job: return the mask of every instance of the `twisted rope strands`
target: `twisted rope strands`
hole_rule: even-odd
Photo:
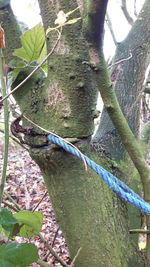
[[[117,178],[113,175],[97,164],[86,156],[84,156],[84,158],[88,166],[96,172],[105,182],[108,186],[122,198],[126,201],[127,201],[136,207],[144,212],[145,214],[150,215],[150,204],[149,204],[146,202],[138,195],[124,183]],[[70,153],[83,160],[83,154],[82,154],[77,150],[73,147],[57,137],[50,134],[48,136],[48,140],[52,143],[53,143],[61,147],[66,151]]]

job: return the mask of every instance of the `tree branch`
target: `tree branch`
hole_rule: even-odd
[[[147,184],[148,186],[149,182],[149,177],[150,173],[138,143],[137,142],[122,112],[116,97],[114,89],[108,75],[108,73],[106,69],[106,65],[103,58],[102,54],[100,61],[99,70],[95,75],[98,86],[104,103],[106,109],[114,125],[120,136],[121,140],[129,154],[131,158],[141,177],[141,182],[142,180],[143,185]],[[145,200],[149,202],[150,200],[150,188],[144,186],[144,192]]]
[[[111,34],[113,40],[115,45],[117,46],[118,43],[117,42],[113,29],[112,25],[108,12],[106,14],[106,22]]]
[[[127,9],[126,0],[122,0],[121,4],[121,8],[126,19],[128,23],[132,26],[134,23],[133,19],[129,14]]]
[[[121,59],[113,63],[109,66],[108,65],[108,69],[111,69],[113,66],[118,65],[121,63],[124,63],[122,62],[127,61],[132,58],[132,54],[130,51],[130,55],[128,57],[124,58]]]
[[[110,80],[107,68],[102,50],[102,43],[100,47],[95,47],[95,42],[89,44],[89,38],[87,40],[89,47],[89,51],[90,61],[93,65],[93,71],[95,75],[95,79],[105,106],[105,108],[109,115],[114,126],[117,131],[124,146],[140,175],[142,186],[143,184],[144,198],[147,202],[150,202],[150,181],[149,177],[150,175],[150,171],[145,161],[145,159],[140,147],[125,118],[123,114],[119,104],[111,81]],[[149,46],[149,36],[148,32],[147,23],[149,23],[149,0],[146,0],[143,9],[139,18],[134,25],[134,39],[135,37],[135,32],[137,28],[138,31],[142,30],[138,36],[138,42],[143,42],[147,44],[147,53]],[[150,223],[149,216],[147,216],[147,221],[148,231],[150,228]],[[126,39],[126,42],[132,35],[131,31]],[[146,251],[150,251],[150,242],[148,242],[148,247]],[[143,34],[141,37],[141,32],[145,31],[144,40],[143,39]],[[148,252],[147,255],[150,262],[150,253]],[[142,19],[146,22],[141,25],[141,19]],[[138,45],[136,40],[133,49]],[[133,69],[133,65],[131,64],[131,65]]]
[[[136,8],[136,0],[134,0],[134,14],[136,18],[138,16]]]
[[[103,34],[105,17],[108,0],[90,0],[89,3],[88,16],[88,20],[86,34],[86,40],[87,38],[88,42],[92,42],[92,43],[98,50],[101,46],[102,48],[103,38]]]

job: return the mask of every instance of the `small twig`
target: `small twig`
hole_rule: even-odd
[[[49,256],[49,255],[52,253],[48,251],[48,252],[43,259],[45,262]]]
[[[30,202],[31,198],[30,200],[30,195],[28,191],[26,179],[26,175],[23,175],[22,179],[23,177],[23,182],[22,180],[24,189],[25,200],[26,198],[25,206],[26,210],[29,210],[30,206]]]
[[[46,262],[40,259],[38,259],[37,263],[42,267],[54,267],[54,265],[46,263]]]
[[[59,257],[59,256],[54,250],[45,240],[41,234],[37,235],[39,236],[42,242],[44,242],[45,246],[47,247],[50,252],[55,258],[60,264],[61,262],[61,265],[65,267],[69,267],[70,266],[66,264],[68,263],[63,262],[65,261]]]
[[[138,16],[136,8],[136,0],[134,0],[134,14],[136,18]]]
[[[61,36],[61,32],[58,31],[59,33],[58,37],[53,47],[46,57],[42,60],[40,64],[36,66],[36,67],[25,79],[12,90],[11,91],[11,92],[4,97],[3,97],[1,101],[0,99],[0,103],[1,103],[6,99],[12,94],[19,88],[28,80],[29,80],[29,79],[36,71],[40,69],[40,68],[47,60],[53,53],[59,41]]]
[[[112,25],[111,20],[107,11],[106,16],[106,22],[111,34],[113,40],[115,45],[117,46],[118,45],[115,35]]]
[[[53,247],[57,236],[58,232],[60,228],[61,227],[58,227],[55,233],[51,246]]]
[[[18,209],[3,199],[2,202],[3,204],[16,212],[18,212]]]
[[[7,197],[15,206],[18,210],[18,211],[21,210],[21,209],[17,203],[10,195],[10,194],[5,191],[4,190],[4,195],[7,196]]]
[[[121,8],[126,19],[128,23],[132,26],[134,23],[133,19],[129,14],[127,9],[126,0],[122,0],[121,4]]]
[[[150,230],[140,229],[133,229],[129,230],[129,233],[132,234],[137,234],[135,233],[140,234],[150,234]]]
[[[117,65],[125,61],[127,61],[132,58],[132,53],[130,52],[129,56],[126,58],[121,59],[115,62],[109,66],[108,65],[108,69],[109,69],[113,66]]]
[[[53,248],[55,242],[59,229],[59,227],[58,227],[55,233],[51,246]],[[43,260],[45,260],[43,261],[47,260],[48,256],[52,253],[48,252],[45,256]]]
[[[17,138],[14,137],[10,135],[8,136],[16,143],[26,150],[29,151],[29,149],[18,141]],[[4,132],[1,128],[0,131],[0,132],[4,134]]]
[[[32,211],[34,212],[38,207],[46,196],[48,192],[47,190],[41,199],[33,209]]]
[[[77,252],[73,260],[72,261],[71,265],[70,266],[70,267],[74,267],[74,264],[76,260],[79,255],[82,248],[83,247],[80,247]]]

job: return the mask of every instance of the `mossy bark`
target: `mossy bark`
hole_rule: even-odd
[[[32,156],[39,165],[41,169],[49,192],[56,215],[57,220],[61,227],[65,236],[72,259],[75,256],[79,248],[82,248],[75,265],[76,267],[83,266],[88,266],[92,267],[101,266],[127,266],[127,264],[130,252],[126,248],[126,244],[130,245],[127,233],[128,231],[128,226],[126,220],[126,209],[124,203],[118,199],[99,177],[90,170],[86,172],[85,171],[83,162],[82,162],[60,149],[43,152],[41,151],[32,151]],[[98,160],[87,147],[85,144],[80,147],[88,155],[95,160]],[[103,162],[98,162],[104,166],[105,162],[103,159]]]
[[[13,57],[12,53],[15,51],[13,50],[17,48],[22,45],[21,44],[19,36],[21,35],[21,31],[18,23],[17,22],[10,5],[9,4],[0,9],[0,19],[1,25],[4,29],[5,33],[5,48],[7,49],[4,49],[5,60],[8,64]]]
[[[31,149],[30,154],[40,167],[59,223],[66,238],[72,259],[76,254],[79,248],[82,248],[75,264],[76,267],[87,267],[108,266],[123,267],[130,266],[130,258],[132,254],[132,249],[129,238],[127,211],[125,203],[116,196],[104,183],[101,179],[90,170],[85,171],[83,162],[80,161],[57,147],[47,150]],[[93,133],[97,91],[91,67],[84,63],[89,61],[89,57],[85,37],[86,27],[84,27],[82,32],[82,21],[79,21],[75,24],[66,26],[63,30],[62,36],[59,45],[49,60],[49,70],[47,79],[40,70],[14,94],[15,97],[25,115],[41,126],[58,134],[64,137],[79,139],[80,141],[76,143],[83,152],[91,158],[111,171],[115,171],[111,161],[106,158],[99,158],[95,151],[90,150],[90,138]],[[61,9],[67,12],[76,8],[76,2],[72,0],[68,1],[56,1],[54,6],[49,0],[39,0],[45,31],[49,26],[53,27],[55,14]],[[47,42],[48,52],[52,47],[56,38],[55,33],[47,37]],[[15,83],[17,84],[27,75],[28,70],[19,75]],[[106,1],[100,1],[103,12],[106,5]],[[78,11],[76,16],[81,16]]]
[[[112,66],[111,73],[113,83],[118,100],[124,115],[128,122],[130,127],[135,135],[138,137],[139,131],[140,99],[140,95],[143,88],[143,84],[145,76],[145,72],[149,64],[150,58],[150,31],[149,26],[150,8],[149,1],[147,0],[144,5],[141,13],[140,13],[138,18],[125,40],[117,45],[116,52],[115,56],[112,63],[118,62],[121,58],[125,60],[120,63]],[[100,123],[99,128],[94,138],[95,142],[101,142],[106,149],[105,150],[107,155],[117,160],[124,159],[124,148],[116,129],[109,116],[105,108],[102,114]],[[131,55],[131,56],[127,61],[126,59]]]
[[[145,1],[142,11],[127,37],[123,42],[117,45],[116,54],[113,61],[114,65],[112,68],[111,73],[112,80],[118,100],[120,104],[124,115],[127,120],[132,131],[138,139],[139,135],[140,117],[140,95],[142,95],[143,85],[146,70],[148,66],[150,58],[150,37],[149,24],[150,10],[149,1]],[[126,154],[125,147],[118,134],[116,125],[118,123],[112,124],[113,111],[110,104],[110,112],[109,109],[109,104],[113,102],[107,100],[106,107],[103,112],[98,130],[93,140],[93,144],[95,148],[100,147],[102,153],[113,159],[121,164],[125,161],[126,165],[130,166],[126,172],[126,178],[128,175],[128,183],[137,193],[139,190],[136,185],[143,183],[143,189],[145,193],[145,199],[149,202],[149,192],[150,188],[149,183],[149,173],[147,169],[141,181],[138,174],[135,175],[135,171]],[[134,228],[141,225],[141,217],[139,211],[131,207],[129,210],[130,226]],[[137,235],[134,239],[137,246],[138,237]],[[118,64],[114,64],[121,59],[125,59]],[[140,158],[144,157],[142,149]],[[149,227],[149,220],[147,217],[147,224]],[[102,93],[105,100],[105,91]],[[147,252],[149,253],[149,248],[147,248]],[[126,58],[130,58],[127,61]],[[132,263],[133,266],[136,263]],[[137,156],[139,156],[138,152]],[[110,93],[111,95],[111,88]]]

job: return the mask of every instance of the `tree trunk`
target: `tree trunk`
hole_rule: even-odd
[[[127,37],[122,43],[118,43],[115,56],[112,63],[111,76],[118,100],[121,106],[123,112],[128,122],[130,127],[138,139],[139,137],[140,115],[141,103],[141,99],[146,70],[149,64],[150,58],[150,30],[149,26],[150,8],[149,1],[145,1],[143,8]],[[92,141],[95,149],[100,149],[100,153],[113,159],[117,165],[121,167],[126,175],[126,181],[137,193],[141,194],[140,188],[142,183],[146,190],[150,187],[145,185],[135,170],[126,153],[125,148],[122,143],[117,131],[110,118],[105,108],[103,109],[99,127]],[[141,227],[143,215],[140,214],[140,211],[128,204],[129,224],[131,229]],[[138,241],[138,235],[132,235],[132,240],[134,240],[136,245]],[[131,263],[135,267],[134,256]],[[147,227],[149,224],[149,220],[147,217]],[[147,252],[149,250],[147,246]],[[120,63],[115,63],[120,61]]]
[[[149,27],[150,7],[148,0],[145,3],[139,16],[125,40],[117,45],[116,53],[113,60],[113,64],[118,61],[124,59],[120,63],[113,66],[111,70],[111,75],[117,97],[123,112],[134,134],[138,137],[139,133],[140,119],[140,103],[142,92],[145,75],[145,73],[150,61],[150,31]],[[100,124],[97,132],[94,138],[93,142],[100,143],[105,147],[106,154],[112,158],[118,161],[124,159],[124,148],[117,133],[117,130],[110,119],[108,114],[104,108],[101,118]],[[125,59],[130,58],[127,60]]]
[[[71,258],[75,256],[80,247],[81,251],[76,261],[75,266],[80,267],[114,266],[121,267],[131,266],[130,259],[132,256],[133,249],[130,243],[126,204],[111,191],[92,170],[85,171],[83,162],[75,158],[56,146],[52,146],[52,148],[46,150],[38,149],[31,149],[30,154],[40,167],[56,214],[57,220],[62,229],[69,247]],[[82,29],[82,20],[72,25],[64,26],[61,39],[54,53],[49,60],[48,78],[44,77],[43,73],[39,71],[14,94],[22,112],[28,117],[39,125],[60,135],[65,138],[71,138],[80,149],[92,159],[112,172],[118,171],[114,166],[107,154],[102,157],[92,149],[90,145],[94,127],[95,110],[97,95],[96,83],[91,68],[87,63],[89,60],[86,32],[86,27]],[[56,1],[55,5],[51,1],[45,0],[39,0],[39,3],[45,31],[49,26],[53,27],[56,13],[61,9],[67,12],[76,8],[76,2],[71,0]],[[103,129],[96,136],[100,146],[97,150],[99,153],[101,149],[101,132],[105,144],[107,148],[104,136],[104,132],[108,141],[108,132],[105,124]],[[47,46],[49,52],[52,48],[58,33],[54,32],[47,37]],[[100,11],[103,11],[100,18],[104,18],[106,6],[106,1],[98,1]],[[20,82],[27,74],[27,71],[21,73],[15,82],[14,86]],[[135,263],[142,267],[139,258]],[[87,1],[84,1],[84,7],[86,12]],[[28,136],[29,143],[35,141]],[[76,11],[76,17],[80,16],[79,11]],[[119,155],[120,146],[115,153]],[[38,133],[42,133],[39,129],[35,129]],[[135,98],[131,97],[131,104]],[[88,15],[94,18],[93,14],[92,13]],[[99,21],[102,28],[103,24]],[[28,123],[24,121],[25,126]]]

